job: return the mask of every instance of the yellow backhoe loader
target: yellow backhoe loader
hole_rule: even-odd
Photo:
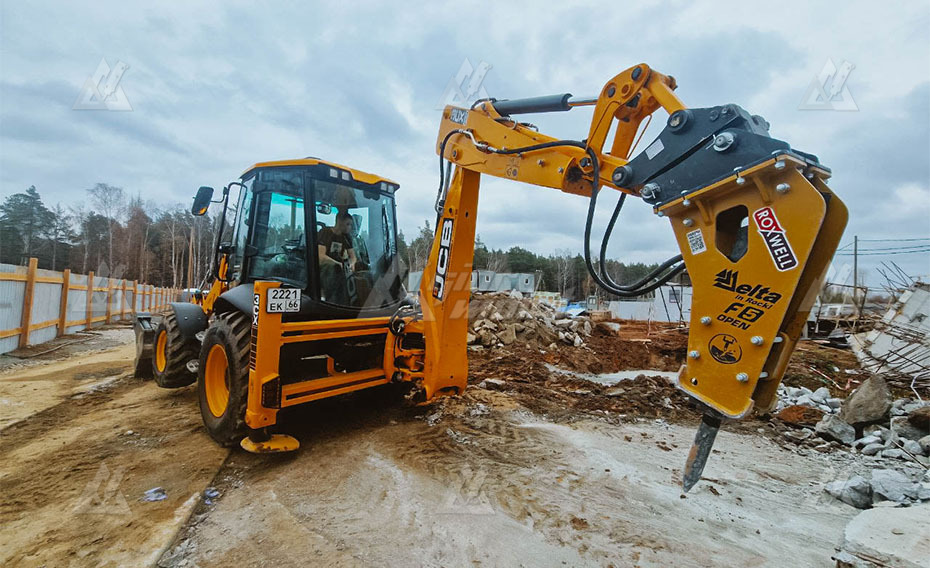
[[[203,421],[214,440],[256,452],[294,450],[298,441],[273,429],[279,409],[390,382],[407,385],[410,399],[418,403],[464,392],[468,372],[466,339],[480,174],[556,189],[589,199],[583,254],[592,278],[609,293],[628,298],[652,291],[687,267],[694,289],[687,361],[679,373],[678,386],[705,409],[682,481],[686,491],[698,480],[721,422],[769,408],[848,218],[846,208],[825,184],[831,173],[816,158],[768,135],[768,122],[733,104],[689,109],[675,96],[676,81],[640,63],[609,79],[596,97],[578,98],[565,94],[516,100],[480,100],[469,108],[445,107],[437,140],[440,180],[436,204],[436,231],[416,301],[407,300],[396,253],[395,182],[315,158],[257,164],[224,190],[214,285],[205,295],[196,294],[192,303],[177,303],[156,329],[145,316],[137,326],[139,340],[137,370],[150,364],[160,386],[180,386],[197,380]],[[670,222],[681,251],[639,282],[619,286],[604,269],[607,244],[627,194],[639,197]],[[579,106],[593,106],[593,117],[583,140],[556,140],[514,117],[525,114],[567,111]],[[597,200],[602,186],[621,192],[596,256],[591,251],[591,235]],[[644,122],[661,108],[669,115],[663,131],[636,156],[630,155]],[[213,190],[201,187],[193,207],[194,214],[205,214]]]

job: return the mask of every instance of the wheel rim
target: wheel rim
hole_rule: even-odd
[[[163,329],[159,334],[157,339],[155,353],[155,360],[156,368],[159,372],[163,372],[165,370],[167,361],[166,349],[167,345],[167,332]]]
[[[228,362],[225,350],[222,345],[217,344],[212,346],[208,353],[204,373],[204,388],[209,409],[216,418],[222,416],[228,404],[229,392],[227,381]]]

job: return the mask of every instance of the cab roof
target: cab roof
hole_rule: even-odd
[[[368,184],[375,184],[380,182],[384,182],[398,186],[399,184],[388,178],[365,172],[333,162],[313,157],[305,157],[307,158],[270,161],[256,163],[244,171],[242,175],[243,176],[256,169],[270,167],[299,166],[306,166],[325,165],[330,166],[339,170],[349,172],[353,180]]]

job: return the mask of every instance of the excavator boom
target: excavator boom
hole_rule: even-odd
[[[590,199],[585,234],[585,258],[593,278],[609,293],[631,297],[653,289],[686,266],[694,287],[687,360],[680,370],[677,386],[700,403],[705,414],[685,470],[685,490],[698,480],[721,420],[743,418],[754,409],[766,410],[772,407],[777,389],[847,221],[847,209],[826,184],[831,172],[812,155],[792,149],[788,143],[769,137],[767,121],[732,104],[690,110],[675,96],[675,80],[640,64],[610,78],[596,98],[578,100],[568,94],[509,101],[481,100],[470,108],[445,107],[437,141],[441,173],[435,238],[419,291],[422,316],[409,322],[408,330],[423,334],[425,346],[423,366],[399,371],[421,386],[425,398],[464,391],[467,376],[466,335],[480,175],[484,174],[556,189]],[[612,230],[626,194],[639,197],[670,222],[681,252],[643,282],[622,286],[612,281],[601,267],[607,242],[600,247],[601,259],[591,258],[590,233],[597,197],[602,186],[624,193],[607,230]],[[585,140],[561,140],[546,135],[513,117],[528,113],[567,111],[577,106],[595,107]],[[629,156],[641,127],[660,107],[669,114],[665,128],[641,153]]]

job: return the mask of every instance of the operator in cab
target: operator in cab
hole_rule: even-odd
[[[357,260],[351,233],[354,221],[351,215],[346,211],[342,211],[337,214],[334,227],[323,227],[319,232],[317,238],[321,277],[321,291],[325,300],[337,303],[346,303],[347,297],[346,280],[354,271]]]

